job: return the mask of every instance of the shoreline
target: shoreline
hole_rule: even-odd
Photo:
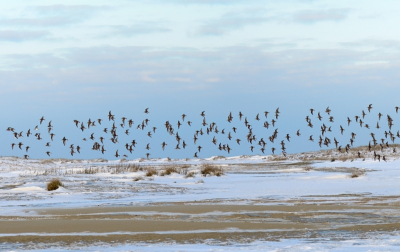
[[[243,241],[271,240],[293,238],[307,238],[311,234],[315,237],[323,237],[328,234],[330,238],[346,233],[356,235],[360,232],[392,232],[400,229],[400,223],[397,223],[397,217],[400,213],[397,205],[377,204],[367,205],[353,204],[324,204],[270,205],[198,205],[176,204],[148,206],[100,207],[61,209],[37,209],[37,216],[24,217],[0,216],[0,242],[11,243],[27,243],[31,242],[50,243],[62,242],[69,243],[84,242],[88,244],[98,242],[143,242],[147,243],[160,242],[192,243],[200,240],[211,239],[221,242],[236,240]]]

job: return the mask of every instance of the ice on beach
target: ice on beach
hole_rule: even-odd
[[[302,239],[282,239],[278,241],[257,241],[245,243],[229,242],[219,243],[213,240],[206,240],[201,243],[191,244],[165,243],[161,243],[149,244],[145,243],[127,244],[109,244],[99,243],[85,246],[84,244],[73,244],[66,248],[55,246],[38,245],[37,248],[30,250],[28,249],[23,251],[35,251],[44,252],[82,250],[92,252],[99,251],[108,252],[137,251],[146,252],[159,251],[163,252],[176,251],[186,251],[195,252],[206,251],[215,252],[248,251],[288,252],[307,251],[336,251],[353,252],[376,251],[398,251],[400,248],[400,234],[389,235],[379,234],[371,234],[369,238],[358,239],[336,240],[322,239],[318,240]],[[18,247],[9,243],[7,248],[14,247]],[[8,244],[6,244],[0,245],[0,249]]]
[[[32,186],[28,187],[22,187],[11,189],[11,191],[22,192],[26,192],[41,191],[45,191],[44,189],[36,186]]]
[[[129,205],[168,202],[200,201],[217,199],[221,202],[235,200],[247,201],[261,199],[274,199],[309,198],[320,195],[360,194],[369,195],[400,195],[400,189],[398,185],[400,160],[391,160],[387,162],[379,162],[371,159],[349,161],[321,161],[311,164],[308,170],[295,165],[296,160],[274,162],[268,161],[267,156],[243,156],[227,158],[214,157],[204,160],[197,159],[189,160],[175,160],[161,159],[145,161],[132,160],[122,163],[118,160],[100,163],[96,160],[76,162],[72,161],[56,161],[50,164],[43,165],[40,160],[30,160],[3,158],[0,168],[0,197],[8,199],[0,201],[1,213],[15,208],[68,207],[79,207],[105,205]],[[90,167],[102,167],[106,165],[129,164],[138,164],[144,167],[150,166],[189,165],[191,171],[199,172],[200,166],[205,162],[209,162],[215,165],[220,165],[226,169],[225,175],[218,177],[203,177],[198,174],[193,178],[187,178],[183,175],[175,173],[170,175],[146,177],[146,171],[118,173],[106,172],[91,174],[66,173],[67,171],[80,170]],[[65,187],[52,192],[46,191],[46,184],[54,177],[60,178]],[[350,178],[351,173],[334,171],[337,169],[353,169],[355,168],[365,170],[365,174],[355,178]],[[32,196],[27,203],[24,194]],[[236,169],[230,170],[226,168],[241,165]],[[42,173],[47,170],[51,170],[53,174]],[[133,181],[140,176],[143,180]]]
[[[400,194],[398,183],[400,176],[400,159],[392,159],[387,162],[379,162],[372,159],[361,160],[361,159],[331,162],[331,160],[311,162],[305,166],[298,160],[269,161],[267,156],[246,157],[242,156],[229,158],[215,157],[207,159],[177,160],[160,159],[152,160],[131,160],[122,162],[118,160],[103,162],[92,160],[75,161],[70,159],[52,162],[6,158],[0,158],[0,216],[36,216],[41,208],[81,208],[99,206],[131,206],[158,203],[195,202],[226,204],[270,204],[285,204],[291,200],[303,200],[303,202],[320,200],[323,195],[326,202],[333,201],[340,195],[347,195],[343,201],[350,200],[360,195],[364,197],[395,196]],[[113,246],[107,244],[91,245],[83,248],[87,251],[205,251],[300,251],[304,250],[315,251],[333,251],[398,250],[400,243],[399,235],[387,234],[383,235],[371,234],[370,238],[356,239],[344,239],[340,241],[296,239],[282,240],[278,242],[264,241],[245,243],[235,243],[217,244],[210,241],[203,244],[117,244]],[[165,176],[155,175],[150,177],[146,177],[146,168],[152,166],[162,170],[171,165],[188,167],[188,171],[196,172],[195,177],[185,178],[184,174],[173,173]],[[145,169],[134,172],[125,172],[121,173],[103,170],[92,174],[83,173],[83,169],[121,165],[136,164]],[[205,163],[222,166],[226,170],[223,176],[202,177],[199,173],[201,166]],[[46,185],[52,178],[59,178],[64,185],[54,191],[46,191]],[[36,251],[64,251],[59,247],[40,250],[36,247]],[[361,172],[358,177],[350,178],[353,171]],[[8,250],[13,246],[3,244]],[[143,179],[135,182],[138,177]]]

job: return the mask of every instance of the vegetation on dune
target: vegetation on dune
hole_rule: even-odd
[[[152,175],[157,175],[158,173],[156,169],[152,168],[148,168],[146,172],[146,176],[149,177],[154,176]]]
[[[217,166],[210,164],[203,164],[201,167],[200,173],[205,177],[208,175],[209,176],[220,176],[224,175],[223,169],[219,166]]]
[[[185,178],[194,178],[196,174],[196,172],[195,172],[191,171],[193,172],[188,172],[185,176]]]
[[[365,175],[365,171],[359,170],[352,172],[350,176],[350,178],[357,178],[361,176],[364,176]]]
[[[132,180],[136,182],[144,179],[143,178],[143,177],[139,176],[140,177],[136,177]]]
[[[54,179],[50,181],[47,185],[47,190],[50,191],[57,190],[60,186],[64,186],[63,185],[59,179]]]

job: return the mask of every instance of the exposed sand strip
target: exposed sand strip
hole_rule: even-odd
[[[38,216],[0,216],[0,242],[19,242],[24,243],[32,241],[46,243],[63,242],[67,243],[82,242],[160,242],[164,241],[193,242],[209,239],[224,241],[231,241],[236,240],[247,241],[263,239],[272,240],[287,238],[293,238],[322,237],[327,234],[331,237],[336,233],[342,235],[346,233],[382,231],[388,232],[400,229],[398,218],[400,210],[397,206],[389,206],[385,204],[365,205],[308,204],[288,205],[198,205],[180,204],[145,206],[115,207],[100,207],[76,209],[43,209],[37,211]]]

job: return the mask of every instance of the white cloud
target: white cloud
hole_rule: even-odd
[[[108,10],[112,9],[112,7],[103,5],[102,6],[90,5],[70,5],[56,4],[54,5],[49,5],[33,6],[29,7],[29,9],[36,10],[46,15],[58,14],[71,14],[75,15],[80,14],[89,14],[87,13],[103,10]]]
[[[15,87],[28,85],[41,87],[48,85],[55,89],[82,89],[92,87],[104,87],[97,92],[103,91],[105,95],[122,90],[129,92],[134,90],[147,89],[147,84],[152,83],[152,93],[172,92],[182,89],[186,90],[204,87],[204,83],[218,83],[218,85],[207,86],[210,90],[217,89],[229,89],[236,93],[247,92],[251,82],[251,90],[262,92],[271,88],[276,89],[285,89],[285,86],[334,86],[338,83],[350,86],[362,79],[375,80],[377,75],[384,79],[397,78],[398,54],[384,54],[380,55],[375,51],[367,52],[354,49],[294,50],[269,51],[264,47],[223,47],[216,50],[196,50],[187,48],[163,49],[144,47],[100,47],[71,49],[62,54],[46,54],[34,56],[24,55],[10,55],[2,59],[10,63],[2,68],[2,81]],[[385,64],[366,64],[371,62],[385,62]],[[394,71],[388,75],[387,71]]]
[[[232,12],[224,14],[220,18],[212,20],[207,21],[197,29],[194,33],[194,35],[202,36],[213,35],[223,35],[232,31],[240,29],[246,26],[258,24],[267,22],[272,20],[271,18],[265,17],[265,10],[260,9],[256,10],[251,9],[247,9],[240,12]]]
[[[173,81],[186,83],[191,82],[193,81],[189,78],[176,77],[171,79],[173,80]]]
[[[50,32],[46,31],[38,31],[18,30],[0,30],[0,41],[20,42],[30,40],[34,40],[43,38],[51,34]]]
[[[3,26],[46,26],[44,27],[53,26],[57,26],[69,24],[81,21],[73,17],[69,17],[61,16],[59,17],[52,17],[30,18],[18,18],[0,19],[0,25]]]
[[[171,30],[159,22],[142,22],[137,24],[129,25],[116,25],[107,27],[111,30],[102,33],[101,37],[119,36],[128,37],[140,35],[144,34],[157,33],[166,32],[170,32]]]
[[[340,21],[346,19],[350,11],[350,9],[329,9],[325,10],[305,10],[297,12],[293,14],[293,21],[303,23],[314,23],[324,21]]]

